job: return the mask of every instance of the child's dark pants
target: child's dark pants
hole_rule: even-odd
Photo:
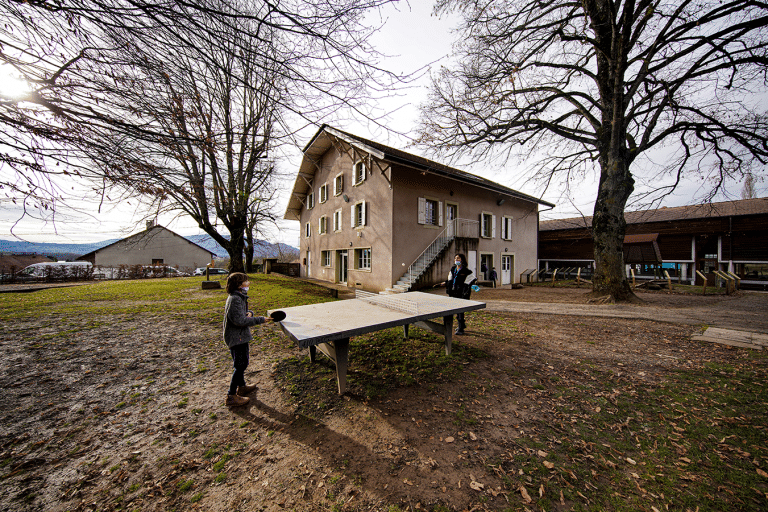
[[[230,348],[231,355],[233,360],[233,365],[234,369],[228,394],[231,395],[235,395],[238,387],[246,385],[244,375],[244,373],[249,364],[249,343],[243,343]]]

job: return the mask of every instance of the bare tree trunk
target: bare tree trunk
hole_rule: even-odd
[[[237,230],[232,230],[231,235],[230,242],[226,248],[230,257],[229,269],[230,273],[235,272],[246,272],[243,263],[243,254],[245,246],[244,239],[244,229],[239,229]]]
[[[593,293],[596,297],[610,295],[615,301],[635,301],[636,297],[630,287],[626,276],[623,251],[623,244],[626,227],[624,212],[625,205],[634,188],[634,182],[627,163],[623,158],[615,156],[611,158],[601,159],[602,172],[598,194],[595,205],[592,228],[594,243],[595,273],[593,277]]]

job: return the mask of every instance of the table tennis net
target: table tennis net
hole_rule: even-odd
[[[445,303],[438,298],[426,300],[422,299],[418,301],[403,295],[391,294],[393,295],[385,295],[356,290],[356,298],[381,307],[409,314],[416,315],[442,312],[445,308]]]

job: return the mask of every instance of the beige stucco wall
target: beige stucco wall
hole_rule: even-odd
[[[151,265],[153,260],[162,259],[164,264],[184,270],[188,270],[204,266],[211,262],[211,254],[207,251],[170,231],[164,228],[157,226],[147,231],[134,235],[96,252],[94,266],[115,267],[122,265]]]
[[[476,246],[462,242],[460,246],[450,246],[444,255],[445,263],[437,265],[433,271],[421,281],[423,285],[443,280],[455,253],[476,250],[477,254],[476,261],[470,262],[470,267],[479,271],[481,253],[491,254],[498,274],[501,276],[501,255],[513,255],[512,282],[519,282],[519,273],[528,268],[536,268],[538,220],[537,215],[537,205],[455,180],[402,167],[395,167],[393,177],[394,190],[393,210],[398,212],[394,224],[393,255],[393,272],[396,281],[444,227],[424,225],[418,224],[418,197],[426,197],[442,202],[444,220],[447,203],[458,204],[458,217],[479,222],[481,213],[485,212],[496,216],[496,230],[494,238],[478,238]],[[513,217],[511,240],[501,240],[501,219],[505,216]],[[505,203],[498,205],[497,201],[503,198]]]
[[[523,201],[456,180],[394,165],[384,175],[376,165],[369,169],[365,182],[357,186],[352,186],[354,158],[331,147],[321,158],[313,180],[314,206],[311,210],[302,207],[300,243],[302,275],[332,282],[339,282],[339,251],[349,251],[348,286],[379,292],[392,286],[407,272],[409,266],[445,228],[447,203],[458,205],[458,217],[478,221],[483,211],[496,216],[496,231],[493,239],[477,238],[457,240],[443,256],[443,260],[418,282],[421,286],[444,280],[456,252],[476,251],[477,255],[470,268],[480,269],[480,254],[490,254],[501,278],[501,255],[513,255],[512,282],[518,282],[520,271],[537,266],[537,204]],[[444,222],[442,227],[418,224],[418,201],[421,196],[442,202]],[[367,224],[361,228],[351,228],[351,206],[362,200],[367,201]],[[355,248],[372,248],[372,270],[355,270]],[[501,223],[504,216],[513,217],[512,240],[501,240]],[[334,179],[340,172],[344,177],[343,193],[350,201],[344,202],[342,195],[334,196]],[[333,215],[339,208],[342,212],[342,230],[333,232]],[[328,217],[328,233],[319,235],[319,218]],[[331,266],[324,266],[321,257],[323,251],[332,251]],[[320,187],[325,184],[328,188],[328,201],[320,203]],[[311,235],[306,237],[306,223],[311,222]],[[506,201],[501,205],[496,204],[501,197]]]
[[[391,270],[392,211],[391,204],[392,192],[387,181],[378,168],[369,169],[365,180],[357,186],[353,186],[353,158],[345,153],[339,154],[334,148],[323,154],[320,164],[321,169],[317,170],[311,187],[315,197],[315,206],[310,210],[302,208],[300,243],[302,274],[330,282],[339,282],[338,254],[342,251],[348,251],[348,286],[373,291],[382,290],[390,286],[392,281]],[[366,201],[367,221],[366,226],[353,228],[351,224],[352,206],[361,201]],[[355,249],[371,247],[371,270],[359,270],[355,268]],[[343,194],[334,197],[334,179],[340,172],[343,176]],[[318,234],[319,220],[323,216],[328,216],[328,234]],[[341,230],[335,233],[333,229],[334,212],[341,209]],[[327,267],[322,266],[321,253],[332,250],[331,266]],[[328,201],[320,204],[320,186],[328,185]],[[311,235],[306,237],[306,222],[311,222]],[[311,253],[309,270],[306,265],[307,251]],[[349,200],[344,202],[343,195]]]

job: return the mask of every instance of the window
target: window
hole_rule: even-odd
[[[502,218],[501,235],[502,240],[512,240],[512,223],[513,219],[512,217],[505,216]]]
[[[362,249],[355,249],[355,253],[356,269],[363,270],[371,270],[371,248],[364,248]]]
[[[335,177],[334,182],[334,196],[337,196],[343,193],[343,174],[340,174]]]
[[[495,224],[496,216],[489,213],[482,213],[480,217],[481,227],[481,237],[486,238],[495,238]]]
[[[328,217],[326,216],[321,216],[319,220],[319,234],[325,234],[327,233],[328,223]]]
[[[335,212],[334,213],[334,223],[333,228],[335,232],[341,231],[342,229],[342,210],[340,209]]]
[[[438,215],[437,213],[438,209],[438,205],[437,201],[429,200],[425,200],[425,223],[427,224],[438,225]]]
[[[443,226],[443,209],[442,202],[428,198],[420,197],[418,200],[418,223],[424,225]]]
[[[331,265],[331,251],[325,250],[321,252],[321,262],[322,266],[326,267],[330,267]]]
[[[327,184],[325,184],[320,187],[319,192],[319,201],[320,203],[324,203],[327,201],[328,197],[328,189]]]
[[[314,206],[314,193],[310,193],[307,197],[307,208],[308,210],[313,208]]]
[[[305,237],[308,238],[311,236],[311,225],[308,221],[305,226]]]
[[[352,217],[351,223],[352,227],[361,227],[365,225],[367,220],[366,202],[363,201],[352,205],[351,213]]]
[[[354,172],[354,185],[358,185],[363,182],[366,178],[366,164],[362,161],[355,163],[353,170]]]

